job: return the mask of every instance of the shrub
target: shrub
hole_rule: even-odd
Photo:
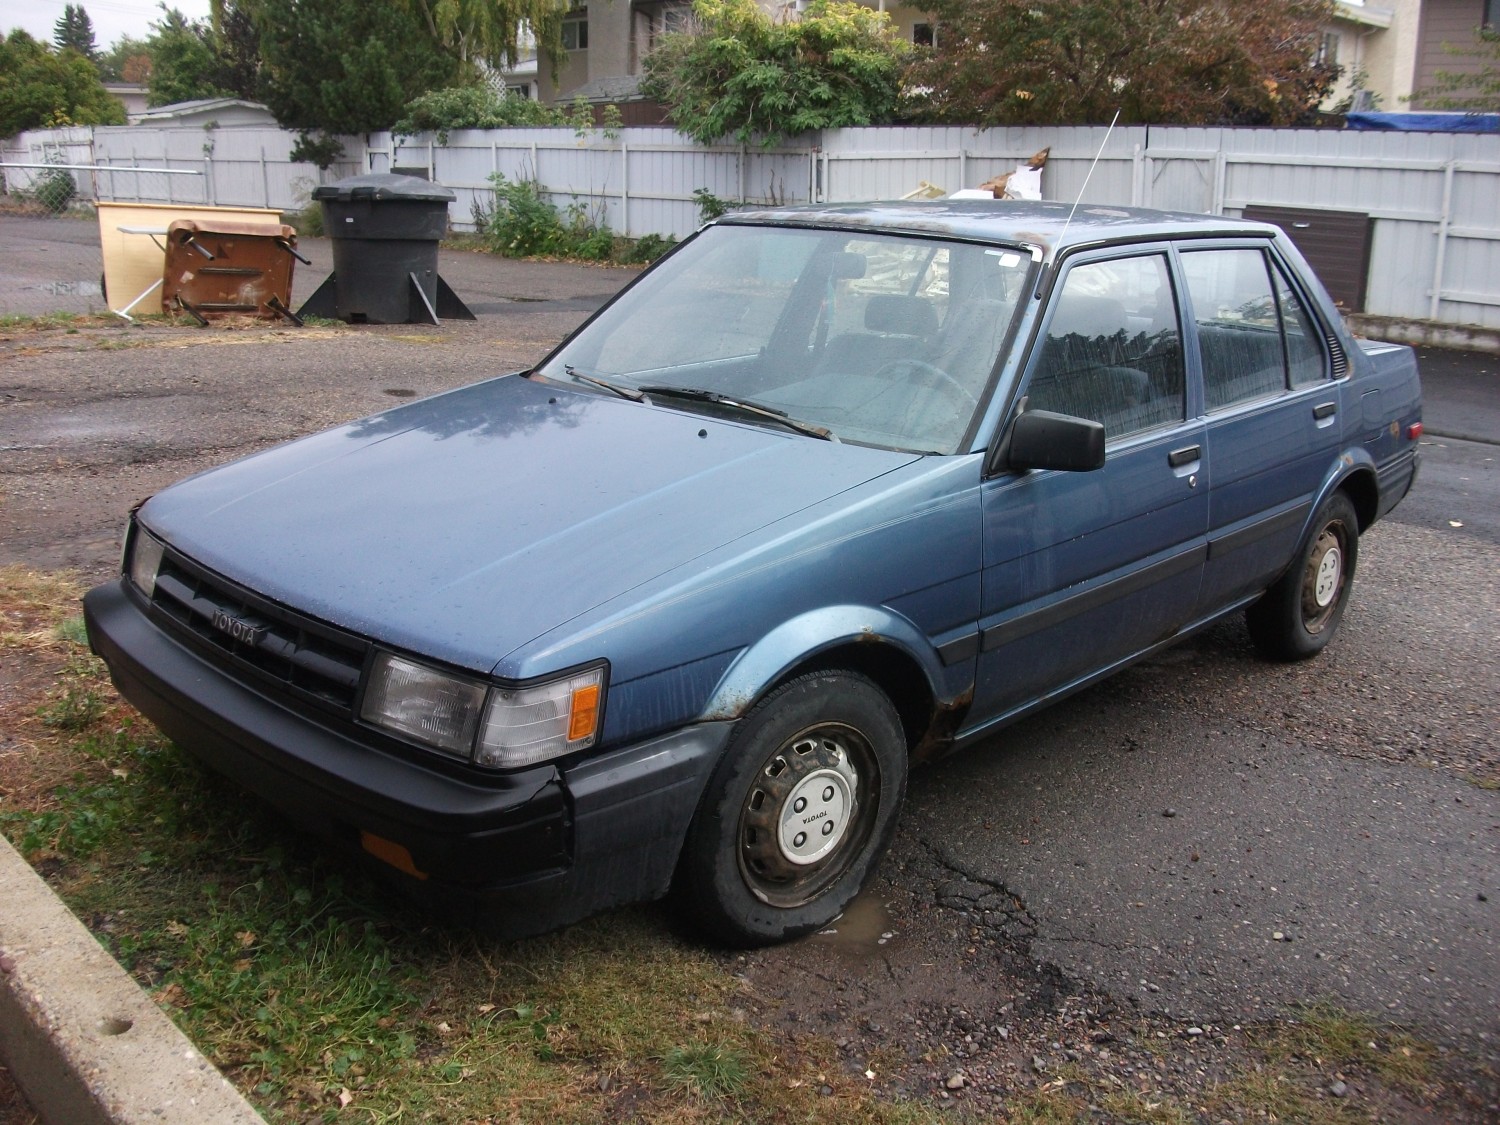
[[[495,188],[495,203],[492,211],[484,215],[478,227],[490,249],[507,257],[524,257],[558,253],[564,241],[564,229],[556,208],[542,197],[540,186],[535,180],[510,180],[500,172],[489,177]]]
[[[402,117],[391,127],[394,134],[408,136],[424,132],[435,132],[439,144],[446,144],[450,130],[477,128],[560,126],[580,127],[577,109],[563,110],[509,93],[501,94],[486,86],[464,86],[441,89],[421,95],[408,103]],[[592,115],[585,105],[588,127],[592,127]]]
[[[36,176],[26,194],[51,212],[60,213],[67,209],[77,195],[77,186],[70,171],[60,168],[48,168]]]

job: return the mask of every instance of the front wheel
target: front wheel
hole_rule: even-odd
[[[1359,528],[1357,515],[1347,495],[1338,491],[1324,503],[1313,523],[1313,530],[1294,566],[1245,612],[1252,640],[1264,657],[1287,662],[1309,658],[1323,649],[1336,631],[1348,601],[1357,561]]]
[[[814,931],[836,918],[853,898],[886,848],[906,789],[906,744],[900,720],[888,698],[869,680],[852,672],[809,673],[778,688],[745,716],[714,773],[688,833],[676,878],[677,897],[694,922],[714,937],[734,946],[758,946],[786,940]]]

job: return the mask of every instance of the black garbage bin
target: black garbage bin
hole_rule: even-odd
[[[325,233],[332,239],[334,271],[298,312],[299,316],[322,315],[354,323],[389,324],[415,322],[437,323],[440,317],[472,319],[473,315],[438,275],[438,244],[447,231],[448,205],[456,197],[450,189],[415,177],[384,173],[352,177],[316,188],[311,196],[323,207]]]

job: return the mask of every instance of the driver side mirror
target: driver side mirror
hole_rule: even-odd
[[[1007,442],[1005,465],[1012,470],[1045,469],[1065,471],[1094,471],[1105,464],[1105,428],[1100,422],[1043,410],[1031,410],[1019,414],[1013,422]]]

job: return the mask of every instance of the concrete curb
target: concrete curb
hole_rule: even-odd
[[[0,837],[0,1006],[0,1057],[42,1120],[60,1125],[222,1125],[265,1125],[256,1112],[109,955],[4,838]]]

